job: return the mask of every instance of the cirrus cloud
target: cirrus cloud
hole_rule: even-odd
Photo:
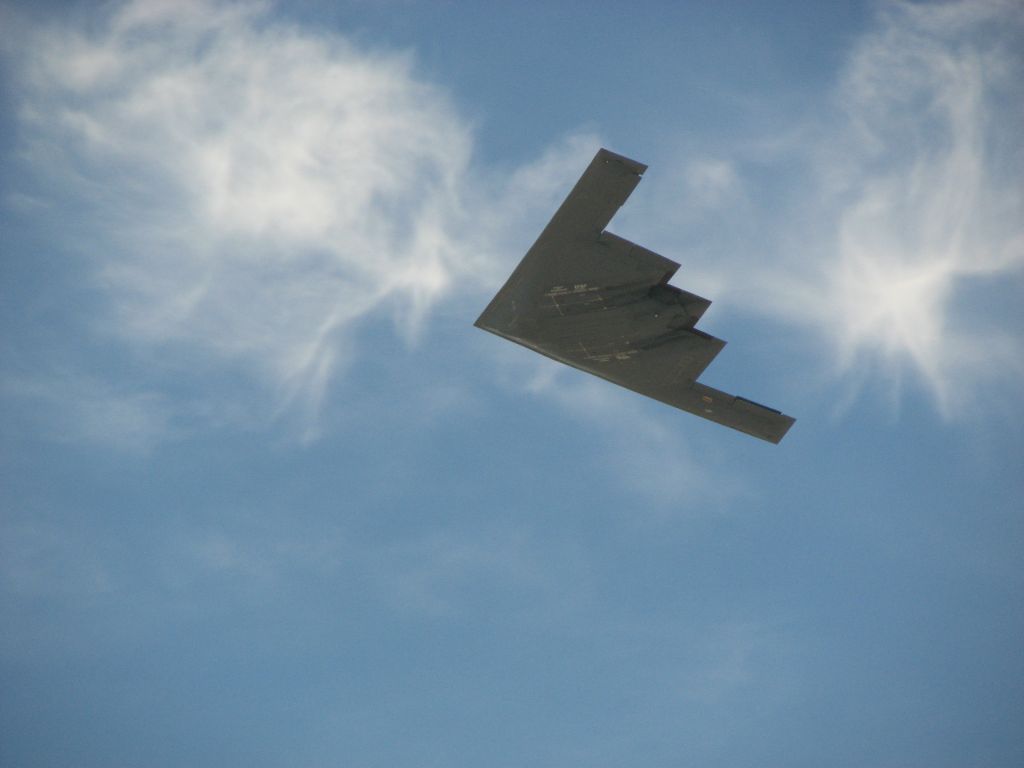
[[[925,387],[942,415],[951,419],[966,413],[978,394],[1024,376],[1024,350],[1019,332],[998,309],[1000,291],[1024,281],[1024,202],[1019,181],[1024,176],[1019,129],[1024,101],[1019,43],[1024,31],[1024,15],[1014,4],[995,2],[920,4],[896,2],[881,5],[877,27],[858,42],[845,64],[836,92],[833,118],[801,134],[796,146],[787,150],[788,161],[796,151],[811,161],[803,192],[793,195],[793,210],[779,231],[789,230],[770,273],[756,268],[742,284],[748,299],[766,313],[815,329],[830,346],[837,374],[861,383],[875,376],[889,382],[897,396],[908,373]],[[993,298],[993,306],[964,296],[972,292]]]
[[[272,16],[268,4],[196,0],[186,3],[137,0],[111,6],[88,24],[28,24],[20,42],[8,38],[5,45],[15,66],[24,159],[38,187],[16,193],[22,210],[26,200],[43,200],[40,215],[64,220],[63,238],[85,252],[107,303],[105,329],[146,348],[187,350],[185,358],[251,370],[275,392],[277,407],[293,405],[315,415],[329,381],[351,358],[355,325],[377,313],[390,314],[402,336],[415,337],[430,310],[454,286],[481,286],[496,275],[495,248],[556,189],[568,165],[546,158],[512,173],[510,182],[496,183],[471,172],[472,137],[467,125],[441,90],[415,77],[410,55],[359,49],[340,36],[292,26]],[[563,149],[576,161],[593,149],[572,138]]]

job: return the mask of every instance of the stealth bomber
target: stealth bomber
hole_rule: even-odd
[[[792,417],[742,397],[728,394],[699,382],[698,378],[726,343],[695,327],[711,301],[668,284],[680,264],[606,231],[605,227],[639,182],[647,166],[602,148],[515,270],[474,324],[551,358],[677,408],[776,444],[795,421]]]

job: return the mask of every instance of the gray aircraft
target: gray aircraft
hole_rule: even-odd
[[[667,284],[680,264],[604,230],[638,183],[647,166],[602,148],[529,251],[474,325],[552,358],[667,404],[776,444],[794,423],[794,418],[749,400],[708,387],[696,380],[726,343],[696,328],[695,324],[712,302]]]

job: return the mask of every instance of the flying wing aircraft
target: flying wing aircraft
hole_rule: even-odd
[[[696,380],[726,343],[694,327],[711,301],[667,284],[680,265],[604,229],[638,183],[647,166],[602,148],[521,262],[478,319],[475,325],[547,356],[664,403],[777,444],[795,421],[792,417],[749,400],[708,387]]]

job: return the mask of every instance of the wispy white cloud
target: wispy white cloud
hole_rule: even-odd
[[[644,501],[647,511],[646,520],[657,523],[685,515],[725,509],[728,501],[747,492],[742,482],[706,444],[699,455],[687,441],[685,432],[681,432],[682,420],[696,418],[652,403],[614,385],[577,372],[550,360],[503,347],[495,352],[494,366],[502,383],[552,401],[588,435],[588,441],[598,449],[596,472],[606,481]]]
[[[735,193],[738,187],[738,181],[735,168],[729,161],[717,158],[704,158],[691,161],[686,169],[685,181],[689,199],[704,206],[716,207]]]
[[[843,68],[830,117],[794,131],[792,142],[782,142],[756,161],[774,168],[810,163],[806,173],[780,172],[789,188],[775,201],[769,188],[745,177],[742,156],[733,187],[747,182],[746,194],[738,194],[734,213],[756,225],[728,244],[738,255],[723,254],[727,271],[713,266],[706,282],[760,311],[814,330],[829,345],[837,374],[861,384],[876,377],[888,382],[896,399],[908,374],[930,392],[940,413],[951,418],[967,412],[987,386],[1018,380],[1024,373],[1022,334],[994,310],[964,295],[1005,291],[1007,284],[1024,286],[1024,162],[1019,127],[1024,121],[1024,63],[1020,54],[1024,33],[1024,13],[1017,4],[1001,2],[917,3],[890,2],[881,6],[876,27],[855,45]],[[694,159],[689,178],[709,179],[707,161]]]
[[[765,686],[766,667],[779,665],[794,640],[767,622],[749,620],[721,622],[711,626],[707,635],[694,654],[701,662],[678,682],[684,696],[712,704],[740,696],[753,685]],[[774,687],[780,688],[790,681],[779,675],[773,679]]]
[[[92,32],[51,26],[34,33],[23,67],[27,97],[21,114],[29,136],[28,159],[37,169],[49,164],[55,182],[67,184],[69,169],[77,169],[72,194],[90,201],[87,212],[101,223],[109,250],[96,259],[116,304],[118,328],[129,338],[156,342],[180,340],[262,369],[286,396],[316,403],[345,350],[336,337],[374,307],[393,298],[402,323],[411,328],[464,263],[450,233],[461,212],[458,182],[469,158],[469,138],[438,92],[412,78],[408,59],[356,51],[343,41],[268,23],[261,6],[252,4],[131,2],[118,8]]]
[[[64,373],[27,377],[9,377],[0,383],[0,394],[17,405],[18,413],[32,418],[32,432],[44,434],[53,441],[66,443],[95,442],[132,453],[145,452],[180,431],[166,397],[159,392],[121,389],[101,379],[80,373]],[[8,423],[8,430],[15,430],[16,417]]]
[[[80,540],[53,525],[39,522],[19,522],[5,518],[0,529],[0,599],[38,600],[57,596],[72,599],[81,599],[107,592],[114,588],[114,580],[106,561],[110,554],[99,540]]]
[[[241,365],[275,389],[278,405],[297,405],[314,414],[331,379],[352,358],[354,325],[373,313],[389,314],[407,339],[416,335],[431,307],[456,284],[475,285],[492,277],[495,245],[514,231],[505,214],[520,222],[549,192],[551,158],[514,172],[512,183],[493,183],[470,170],[472,143],[468,126],[440,90],[414,77],[410,56],[359,49],[340,36],[287,25],[260,3],[205,0],[177,3],[136,0],[107,7],[87,24],[28,26],[23,41],[5,41],[17,74],[24,158],[42,188],[21,193],[57,201],[44,214],[62,217],[62,238],[84,244],[112,306],[106,326],[133,343],[190,349],[208,363]]]
[[[112,594],[122,596],[146,590],[154,603],[182,598],[182,611],[206,610],[227,592],[242,600],[286,599],[311,578],[338,592],[340,600],[376,600],[389,611],[408,619],[455,619],[472,610],[501,610],[532,621],[559,621],[590,599],[590,564],[584,550],[573,541],[542,539],[519,527],[489,524],[473,530],[458,528],[384,539],[353,533],[340,527],[318,525],[314,533],[283,519],[264,519],[257,523],[242,516],[227,524],[181,525],[152,543],[148,556],[133,564],[111,537],[62,533],[53,526],[13,522],[2,527],[7,534],[0,549],[9,555],[0,567],[0,599],[29,600],[47,597]]]
[[[1024,265],[1024,207],[1020,180],[1024,175],[1018,126],[1022,119],[1019,48],[1002,47],[1023,40],[1024,18],[1019,7],[1000,2],[929,5],[899,4],[885,9],[880,30],[861,42],[847,68],[839,94],[849,126],[839,145],[844,163],[833,156],[825,161],[838,195],[849,200],[839,211],[835,269],[829,274],[824,295],[842,370],[879,363],[895,373],[909,365],[927,382],[942,413],[951,417],[985,371],[1021,376],[1024,354],[1018,329],[1006,328],[982,307],[965,308],[958,294],[970,281],[1022,281]]]
[[[505,611],[514,610],[519,616],[531,612],[548,616],[546,608],[565,599],[566,584],[579,582],[587,567],[585,561],[564,542],[559,546],[541,542],[524,531],[509,527],[496,526],[477,531],[442,531],[377,547],[358,558],[367,575],[366,584],[399,613],[417,617],[454,617],[470,608],[500,601]]]

